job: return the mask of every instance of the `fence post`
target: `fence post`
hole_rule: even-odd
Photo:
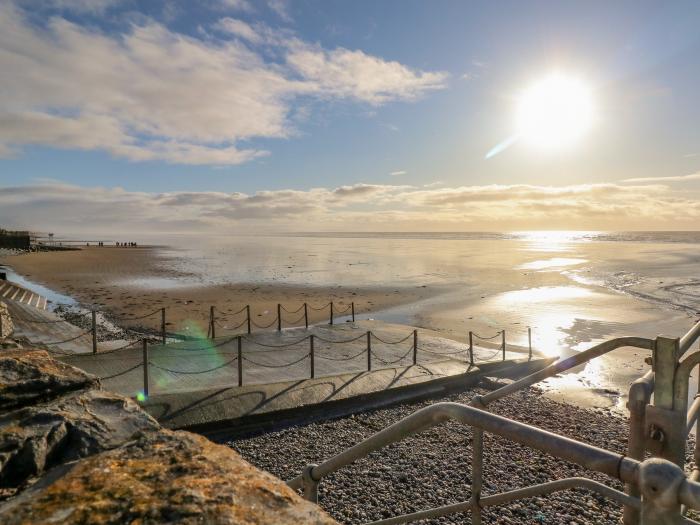
[[[165,345],[166,343],[166,314],[164,306],[161,310],[161,326],[162,340],[162,344]]]
[[[96,315],[96,311],[92,309],[91,315],[92,313],[92,350],[93,354],[97,354],[97,334]]]
[[[243,385],[243,367],[242,344],[242,337],[239,335],[237,338],[237,354],[238,364],[237,362],[238,368],[238,385],[239,387]]]
[[[529,349],[528,360],[531,360],[532,358],[532,346],[531,331],[531,327],[528,327],[528,347]]]
[[[505,329],[501,331],[502,339],[502,360],[505,361],[506,359],[506,334]]]
[[[2,339],[4,337],[3,324],[2,316],[0,314],[0,339]]]
[[[368,331],[366,335],[367,339],[367,370],[371,372],[371,331]]]
[[[247,333],[250,334],[251,334],[251,320],[250,309],[250,305],[246,305],[247,319]]]
[[[277,330],[280,331],[281,331],[281,325],[282,321],[281,312],[281,304],[278,303],[277,308],[277,319],[278,317]]]
[[[310,343],[310,376],[312,380],[315,376],[315,364],[314,353],[315,355],[314,348],[314,335],[312,334],[309,339]]]
[[[148,361],[149,363],[148,354],[148,344],[147,339],[142,339],[143,349],[143,393],[146,398],[149,396],[149,378]]]
[[[210,327],[211,339],[215,339],[215,319],[214,315],[215,315],[214,311],[214,307],[213,304],[210,308]]]
[[[307,304],[305,301],[304,306],[304,315],[305,323],[305,327],[307,330],[309,325],[308,318],[308,311]]]
[[[414,329],[413,334],[413,364],[416,365],[417,363],[417,346],[418,338],[417,331],[418,330]]]
[[[473,366],[474,364],[473,343],[473,335],[472,331],[469,331],[469,351],[470,365]]]
[[[351,302],[351,308],[352,322],[355,322],[355,309],[354,302]]]
[[[333,303],[331,300],[330,305],[330,325],[333,325]]]

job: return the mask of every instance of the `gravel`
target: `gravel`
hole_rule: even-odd
[[[466,500],[470,498],[472,433],[469,428],[454,422],[449,422],[378,451],[324,479],[319,488],[319,504],[341,523],[357,524]],[[295,477],[307,463],[319,463],[420,408],[439,401],[469,402],[473,395],[487,391],[481,388],[440,399],[405,404],[333,420],[300,426],[227,443],[251,463],[283,479]],[[585,409],[549,400],[536,387],[512,395],[491,405],[493,412],[620,453],[626,450],[628,424],[626,419],[603,409]],[[495,436],[485,434],[484,483],[482,493],[486,495],[571,476],[586,476],[622,490],[621,482]],[[593,493],[578,489],[520,501],[484,510],[484,524],[618,524],[623,511],[617,504]],[[421,523],[440,524],[469,523],[469,514],[456,514]]]

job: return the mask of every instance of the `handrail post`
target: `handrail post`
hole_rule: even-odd
[[[142,340],[143,350],[143,393],[146,399],[149,395],[149,371],[148,366],[149,362],[148,355],[148,342],[145,338]]]
[[[529,351],[528,356],[528,360],[529,362],[532,358],[532,346],[531,331],[531,327],[528,327],[528,347]]]
[[[277,306],[277,330],[280,331],[281,331],[282,320],[281,313],[281,304],[278,303]]]
[[[97,331],[96,316],[96,312],[94,309],[91,312],[92,326],[91,330],[92,332],[92,353],[95,354],[97,353]]]
[[[355,322],[355,309],[354,302],[351,302],[351,308],[352,322]]]
[[[501,332],[502,338],[502,360],[505,361],[506,359],[506,333],[504,328]]]
[[[470,366],[474,366],[474,362],[473,343],[473,332],[469,330],[469,352]]]
[[[315,362],[314,353],[315,355],[314,346],[314,335],[312,334],[309,339],[310,343],[310,376],[312,380],[315,376]]]
[[[413,334],[413,364],[416,365],[417,363],[417,350],[418,338],[417,331],[418,330],[414,329]]]
[[[250,305],[246,305],[247,319],[247,333],[250,334],[251,334],[251,320],[250,309]]]
[[[215,339],[215,318],[214,307],[215,309],[214,305],[210,306],[210,329],[211,339]]]
[[[162,309],[161,307],[161,328],[162,344],[165,345],[166,343],[166,311],[164,306]]]
[[[239,335],[237,338],[237,356],[238,364],[237,362],[238,368],[238,385],[240,388],[243,384],[243,366],[242,343],[242,337]]]
[[[333,303],[331,300],[330,305],[330,319],[329,324],[332,325],[333,325]]]
[[[649,371],[645,376],[634,381],[629,390],[627,407],[629,411],[629,430],[627,455],[631,458],[642,461],[645,456],[646,435],[645,414],[646,408],[650,401],[653,388],[653,372]],[[639,525],[639,511],[631,506],[625,504],[623,512],[623,524],[628,525]],[[625,488],[625,493],[637,499],[640,495],[639,486],[634,483],[626,483]]]
[[[366,335],[367,339],[367,370],[371,372],[371,331],[368,331]]]
[[[656,338],[653,362],[655,376],[654,401],[646,412],[647,435],[651,437],[650,448],[655,455],[672,462],[683,468],[685,455],[687,404],[687,394],[685,399],[676,399],[675,384],[681,374],[677,374],[678,360],[680,356],[679,347],[680,338],[672,338],[660,336]]]
[[[304,311],[305,327],[308,331],[309,322],[308,317],[308,311],[307,304],[305,301],[304,306]]]

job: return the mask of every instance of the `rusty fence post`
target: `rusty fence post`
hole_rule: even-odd
[[[315,357],[314,340],[314,336],[313,334],[309,336],[310,346],[310,376],[312,380],[315,376]]]
[[[143,393],[146,398],[149,396],[149,371],[148,364],[149,366],[148,351],[148,343],[147,339],[142,339],[143,351]]]
[[[161,330],[162,344],[165,345],[166,343],[166,311],[164,307],[161,310]]]
[[[237,362],[238,368],[238,385],[239,387],[243,385],[243,366],[242,343],[242,337],[239,335],[237,338],[237,356],[238,364]]]
[[[281,304],[278,303],[277,308],[277,330],[280,331],[281,331],[282,323],[281,308]]]
[[[506,334],[505,329],[501,331],[502,339],[502,360],[505,361],[506,359]]]
[[[366,335],[367,341],[367,370],[371,372],[371,351],[372,353],[371,346],[371,331],[368,331]]]
[[[528,347],[529,351],[528,356],[528,360],[531,360],[532,358],[532,344],[531,331],[531,327],[528,327]]]
[[[247,321],[247,333],[250,334],[251,334],[251,320],[250,309],[250,305],[246,305]]]
[[[470,365],[473,366],[474,364],[473,342],[473,332],[469,330],[469,353]]]
[[[92,350],[93,354],[97,354],[97,332],[96,315],[96,311],[92,310],[91,314],[92,320]]]
[[[304,315],[305,323],[305,327],[307,330],[309,325],[308,314],[308,309],[306,301],[304,304]]]
[[[418,334],[416,329],[414,329],[413,334],[413,364],[416,365],[417,363],[417,352],[418,338]]]
[[[333,317],[333,303],[331,300],[330,305],[330,319],[329,324],[332,325],[333,325],[334,320]]]
[[[354,302],[351,302],[351,308],[352,322],[355,322],[355,309]]]
[[[4,337],[4,333],[3,324],[2,316],[0,314],[0,339]]]

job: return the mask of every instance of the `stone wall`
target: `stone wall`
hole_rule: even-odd
[[[217,445],[196,434],[164,430],[131,399],[103,391],[95,378],[78,369],[52,359],[46,351],[22,348],[0,349],[0,523],[11,525],[42,523],[77,524],[165,523],[250,524],[332,524],[337,523],[315,505],[303,499],[280,480],[253,467],[228,447]]]

